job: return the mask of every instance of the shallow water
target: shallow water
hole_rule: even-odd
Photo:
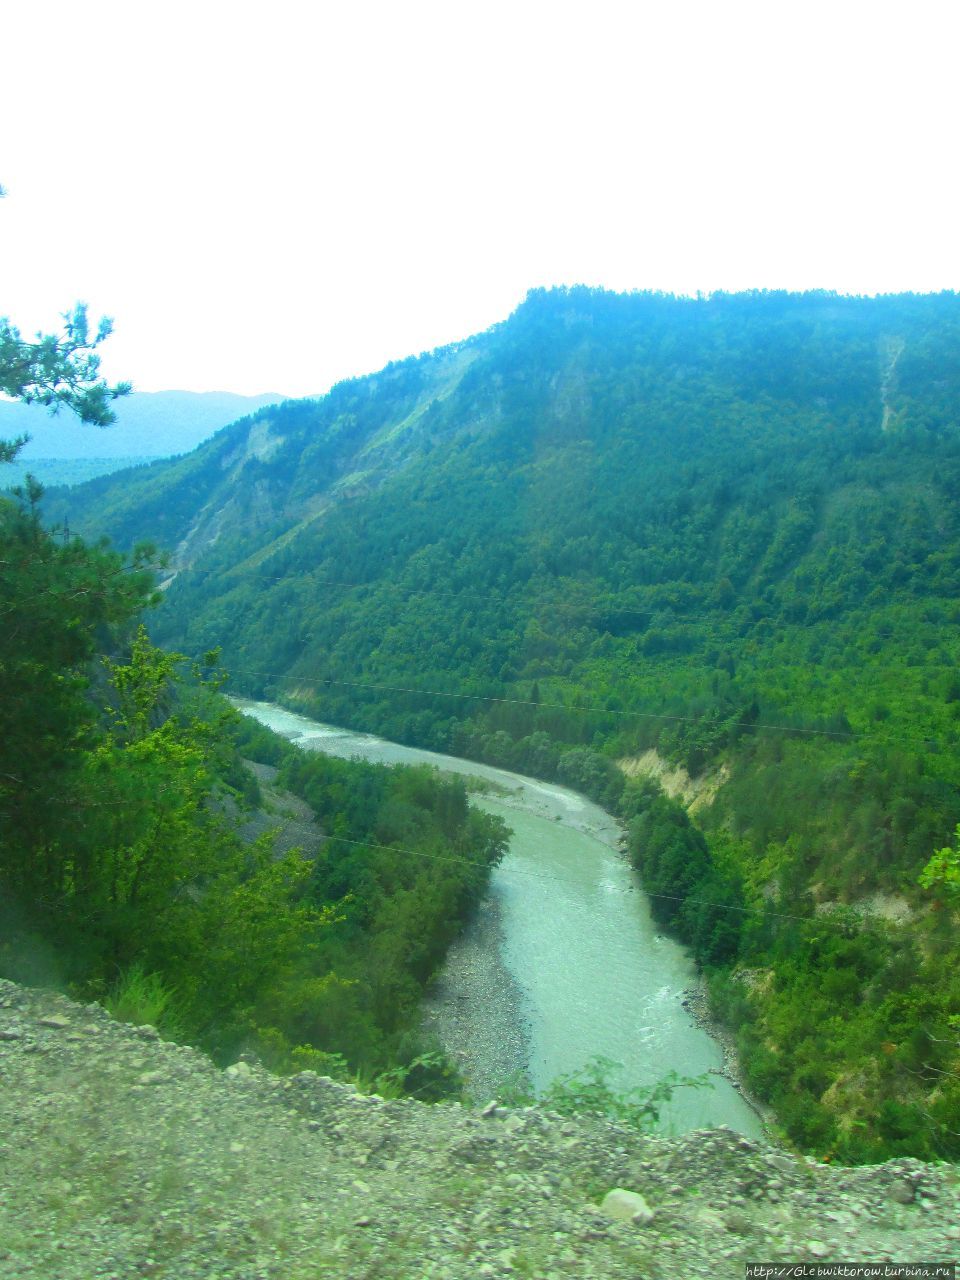
[[[721,1050],[680,1003],[683,990],[696,980],[692,963],[683,948],[658,932],[632,869],[616,850],[620,829],[608,813],[574,792],[490,766],[409,747],[315,722],[271,704],[237,699],[237,707],[307,749],[383,763],[427,763],[446,771],[486,779],[507,791],[473,797],[473,803],[504,818],[513,831],[508,854],[492,876],[490,893],[497,898],[503,930],[503,959],[522,991],[531,1047],[530,1076],[536,1089],[602,1055],[622,1064],[612,1082],[621,1087],[652,1085],[670,1071],[693,1077],[722,1067]],[[758,1118],[725,1077],[710,1074],[711,1088],[679,1090],[662,1112],[661,1127],[671,1133],[723,1123],[754,1138],[763,1132]]]

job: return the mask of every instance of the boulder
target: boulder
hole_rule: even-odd
[[[653,1220],[654,1212],[641,1194],[622,1188],[616,1188],[607,1193],[600,1206],[601,1213],[616,1220],[628,1220],[642,1226],[649,1224]]]

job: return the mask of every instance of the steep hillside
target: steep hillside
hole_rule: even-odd
[[[88,534],[105,534],[127,546],[141,539],[155,540],[173,554],[173,566],[180,571],[204,561],[216,543],[235,545],[241,557],[252,549],[260,560],[297,536],[331,509],[354,501],[386,480],[423,445],[420,425],[428,408],[449,396],[472,359],[467,347],[389,366],[378,375],[339,385],[321,400],[290,401],[268,407],[222,431],[189,456],[120,477],[105,477],[66,498],[59,496],[48,505],[52,515],[79,519]]]
[[[324,400],[271,407],[176,462],[87,486],[51,510],[71,526],[126,542],[153,538],[173,553],[157,636],[193,654],[220,645],[236,691],[276,698],[316,716],[487,759],[581,787],[633,822],[632,852],[664,924],[688,940],[713,977],[718,1009],[738,1027],[751,1085],[774,1103],[795,1142],[858,1160],[893,1152],[960,1155],[960,996],[955,896],[948,880],[917,881],[960,818],[960,685],[957,681],[960,560],[960,303],[954,294],[857,299],[825,295],[749,294],[695,300],[574,290],[535,293],[507,322],[467,343],[337,387]],[[614,768],[654,747],[672,765],[725,779],[693,828],[677,805]]]
[[[616,1280],[742,1277],[745,1263],[945,1261],[960,1243],[960,1189],[956,1169],[903,1159],[871,1169],[828,1168],[717,1129],[663,1141],[595,1119],[490,1106],[479,1112],[364,1096],[309,1071],[282,1080],[243,1060],[221,1072],[197,1051],[162,1042],[153,1028],[112,1023],[101,1008],[0,982],[0,1274],[23,1280],[86,1280],[94,1275],[182,1280],[360,1280],[388,1275],[404,1280],[515,1276]]]

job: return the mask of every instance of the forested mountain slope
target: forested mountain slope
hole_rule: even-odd
[[[275,698],[324,718],[562,778],[604,800],[632,822],[632,852],[664,922],[688,939],[713,976],[719,1008],[740,1026],[747,1072],[799,1144],[858,1160],[889,1152],[960,1154],[960,996],[953,858],[920,888],[918,878],[960,819],[960,679],[957,675],[960,569],[960,303],[954,294],[863,299],[771,293],[688,299],[572,290],[536,291],[507,322],[468,342],[337,387],[323,400],[270,407],[176,462],[97,481],[49,504],[52,515],[125,544],[149,537],[172,550],[172,570],[157,636],[193,654],[219,644],[235,690]],[[727,780],[696,828],[652,786],[628,785],[612,762],[654,746],[694,774],[722,763]]]

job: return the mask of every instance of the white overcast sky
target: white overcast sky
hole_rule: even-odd
[[[299,0],[162,0],[47,0],[6,6],[2,23],[0,155],[0,309],[27,333],[50,326],[77,299],[116,319],[103,364],[110,376],[131,378],[138,388],[317,394],[337,380],[468,335],[508,315],[531,286],[570,283],[689,292],[756,287],[821,287],[860,293],[959,288],[960,5],[816,0],[605,2]]]

